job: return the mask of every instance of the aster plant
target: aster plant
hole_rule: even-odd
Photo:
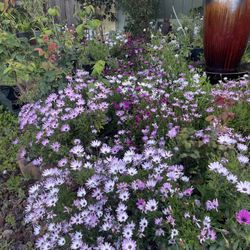
[[[201,221],[203,235],[200,241],[215,240],[215,234],[208,217],[196,218],[195,209],[192,209],[192,198],[189,202],[193,189],[184,173],[184,166],[171,163],[172,152],[165,149],[162,143],[152,143],[150,139],[144,141],[144,146],[139,149],[135,148],[132,142],[124,138],[127,132],[119,128],[113,138],[102,137],[102,129],[109,121],[107,114],[111,104],[109,100],[114,94],[111,87],[107,87],[103,84],[89,79],[82,78],[85,72],[78,71],[76,80],[65,89],[57,94],[51,94],[45,101],[25,106],[20,115],[20,128],[24,130],[31,126],[38,127],[34,134],[35,141],[31,141],[25,150],[34,157],[39,151],[39,156],[32,161],[35,165],[46,168],[46,164],[53,163],[54,168],[43,170],[43,180],[31,188],[29,194],[26,221],[34,223],[36,233],[40,235],[43,227],[41,221],[46,220],[50,229],[47,233],[39,237],[36,246],[41,249],[48,249],[65,245],[73,249],[95,247],[99,249],[114,248],[130,249],[143,248],[151,244],[159,245],[162,239],[172,245],[178,240],[178,235],[182,233],[176,224],[185,224],[192,227],[197,233],[196,237],[200,234],[196,222]],[[123,100],[116,111],[118,119],[122,117],[120,107],[128,111],[130,103]],[[178,214],[182,210],[189,211],[193,210],[193,214]],[[87,127],[84,132],[78,128],[80,123]]]
[[[249,82],[244,78],[237,82],[233,81],[212,88],[207,85],[205,76],[201,76],[190,66],[190,72],[181,75],[173,81],[168,80],[161,58],[162,44],[148,45],[151,55],[142,56],[142,62],[149,61],[135,72],[128,65],[118,73],[114,72],[99,80],[89,76],[86,72],[79,70],[74,78],[68,76],[68,87],[50,95],[44,100],[25,105],[19,116],[20,131],[22,131],[19,142],[24,148],[22,156],[30,161],[42,171],[42,178],[29,189],[25,221],[32,224],[37,238],[36,245],[38,249],[168,249],[179,247],[186,249],[197,249],[223,245],[226,249],[232,243],[235,249],[243,249],[249,244],[248,233],[248,218],[250,186],[248,169],[249,157],[248,145],[250,138],[227,126],[231,118],[230,111],[231,105],[239,100],[249,105]]]

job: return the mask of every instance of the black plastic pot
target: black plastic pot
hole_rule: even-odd
[[[200,61],[201,59],[202,54],[204,53],[204,49],[200,48],[195,48],[191,50],[190,53],[190,59],[194,62]]]
[[[89,74],[92,74],[93,70],[93,66],[95,65],[84,65],[82,66],[85,71],[89,72]]]
[[[30,31],[28,32],[17,32],[16,34],[17,38],[27,38],[29,41],[30,45],[34,45],[33,46],[37,44],[36,36],[37,37],[41,36],[40,35],[40,31]]]
[[[78,68],[77,63],[76,61],[72,61],[72,75],[75,76],[78,69],[82,69],[88,72],[89,72],[90,75],[93,71],[93,65],[82,65],[79,67]]]
[[[18,113],[21,107],[18,103],[19,97],[18,99],[19,93],[18,88],[15,86],[10,86],[0,85],[0,105],[2,105],[7,109],[12,112],[17,113]]]

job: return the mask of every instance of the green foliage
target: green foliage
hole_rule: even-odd
[[[49,8],[48,15],[39,10],[40,15],[30,15],[29,11],[34,4],[30,0],[25,0],[22,7],[17,12],[13,7],[1,15],[2,21],[0,25],[0,55],[1,59],[0,72],[1,84],[14,86],[18,86],[21,95],[20,99],[25,102],[40,99],[52,92],[62,88],[67,84],[66,76],[71,74],[75,67],[80,68],[84,65],[89,65],[93,66],[96,64],[94,74],[99,75],[101,74],[109,54],[107,46],[94,39],[83,46],[82,42],[85,40],[88,28],[93,31],[95,37],[101,37],[98,30],[101,24],[100,20],[94,18],[94,10],[93,6],[86,6],[76,11],[76,18],[79,22],[75,32],[69,29],[63,30],[63,25],[55,23],[55,19],[59,14],[59,8]],[[19,38],[14,33],[21,30],[24,31],[29,31],[29,37]],[[9,102],[1,95],[1,99],[5,106],[11,107]],[[38,9],[46,2],[37,0]],[[38,29],[40,35],[33,31]],[[20,17],[20,13],[23,13],[23,17]]]
[[[52,41],[47,45],[41,42],[40,45],[47,54],[44,56],[40,56],[38,52],[34,51],[34,47],[28,43],[27,39],[20,40],[13,34],[6,32],[2,32],[0,35],[0,52],[2,60],[2,63],[0,67],[0,74],[2,82],[4,85],[18,86],[22,99],[31,100],[39,98],[43,96],[62,84],[66,75],[71,71],[72,66],[68,67],[68,65],[59,65],[60,62],[53,62],[51,56],[55,57],[57,52],[58,51],[49,51],[49,47]]]
[[[250,244],[249,231],[248,226],[242,226],[235,223],[235,213],[243,208],[250,210],[248,197],[235,191],[235,188],[230,184],[223,178],[213,174],[209,174],[208,182],[201,189],[200,185],[199,191],[201,192],[201,196],[204,200],[209,199],[212,197],[217,197],[220,202],[219,207],[219,212],[212,214],[217,223],[216,227],[218,228],[218,236],[223,239],[215,245],[214,243],[214,247],[220,245],[224,246],[226,250],[227,249],[232,249],[231,246],[234,246],[234,249],[245,249]],[[249,171],[243,171],[239,164],[234,165],[234,169],[233,173],[238,175],[242,179],[249,179]],[[232,161],[236,162],[231,158],[230,162],[232,163]]]
[[[172,20],[171,24],[172,28],[171,40],[175,40],[178,45],[178,49],[180,54],[184,57],[187,58],[190,56],[190,52],[192,48],[203,48],[203,21],[200,15],[195,15],[189,14],[191,15],[182,15],[173,20]]]
[[[91,6],[86,6],[76,11],[75,16],[77,18],[78,22],[78,24],[76,28],[76,32],[78,36],[78,41],[80,41],[84,38],[86,37],[87,31],[91,30],[94,34],[95,37],[96,35],[97,37],[98,33],[97,29],[101,26],[102,22],[98,19],[94,18],[94,15],[95,11],[94,7],[90,5]]]
[[[16,193],[14,194],[18,195],[18,198],[23,199],[25,198],[25,193],[23,189],[22,188],[22,177],[18,175],[19,176],[11,175],[7,181],[6,184],[6,186],[9,192]]]
[[[0,250],[2,250],[11,249],[11,248],[13,241],[9,241],[1,239],[1,241]]]
[[[12,143],[17,137],[18,133],[18,125],[17,118],[12,114],[6,111],[4,111],[0,106],[0,172],[1,172],[6,169],[8,170],[12,170],[16,168],[16,162],[17,146]]]
[[[189,72],[188,65],[188,64],[185,57],[181,54],[179,54],[177,50],[174,49],[171,45],[167,44],[166,44],[162,52],[161,51],[162,55],[161,56],[163,60],[163,67],[166,72],[167,72],[167,76],[168,78],[173,80],[179,77],[180,74],[187,73]]]
[[[105,67],[105,61],[101,60],[97,61],[93,67],[93,70],[92,75],[97,76],[101,75],[101,74],[103,71]]]
[[[43,17],[36,16],[36,19],[27,13],[28,9],[21,10],[24,11],[23,21],[19,19],[15,12],[11,19],[13,22],[14,32],[8,31],[4,25],[0,30],[0,50],[2,62],[0,69],[0,74],[3,84],[10,85],[17,85],[21,93],[23,99],[30,100],[38,99],[39,98],[61,85],[64,80],[66,74],[71,73],[72,65],[65,64],[63,65],[58,61],[53,61],[51,56],[60,58],[59,55],[59,51],[50,51],[50,44],[46,44],[38,37],[37,32],[32,36],[36,37],[35,44],[30,42],[32,35],[28,38],[17,38],[17,36],[13,33],[19,30],[22,25],[26,23],[30,23],[30,27],[27,26],[29,33],[34,29],[40,28],[40,33],[43,32],[56,35],[58,27],[54,26],[54,16],[50,17]],[[40,51],[44,50],[47,54],[43,56],[34,51],[36,45]],[[9,20],[8,16],[5,16],[5,20]],[[44,32],[45,25],[47,27]],[[49,43],[53,43],[50,39]]]
[[[249,104],[246,102],[238,102],[229,110],[235,114],[235,118],[231,121],[230,120],[228,125],[233,128],[237,131],[244,134],[246,136],[250,134],[250,119]]]
[[[117,0],[77,0],[84,5],[90,5],[94,6],[95,9],[100,11],[96,11],[96,15],[99,19],[103,20],[104,19],[108,19],[114,21],[116,18],[114,11],[113,13],[113,9],[117,4]]]
[[[78,185],[80,186],[84,184],[88,179],[89,178],[94,174],[94,171],[91,169],[90,168],[87,172],[84,168],[84,170],[79,171],[72,174],[74,182]]]
[[[18,176],[11,176],[6,183],[7,185],[8,190],[11,191],[15,191],[13,192],[17,191],[20,186],[21,178]]]
[[[12,72],[16,70],[11,67],[15,64],[20,66],[21,62],[23,59],[18,53],[25,50],[26,48],[24,43],[17,39],[17,37],[9,32],[5,32],[3,31],[4,32],[0,32],[0,54],[2,63],[1,63],[0,67],[1,83],[8,83],[13,84],[17,81],[11,80],[9,74],[14,73]],[[26,73],[24,69],[24,76],[26,76]],[[11,77],[15,79],[13,76]]]
[[[91,19],[93,20],[89,20],[86,25],[87,28],[91,30],[94,30],[100,27],[101,23],[101,21],[97,19]]]
[[[243,56],[242,61],[244,63],[250,63],[250,44],[248,44],[247,48]]]
[[[52,7],[54,8],[49,8],[48,10],[48,14],[53,17],[60,16],[60,13],[58,8],[56,7]]]
[[[96,62],[101,61],[107,61],[108,59],[109,54],[109,50],[107,46],[106,45],[99,42],[93,40],[86,42],[86,46],[82,46],[82,47],[78,49],[80,54],[79,57],[79,63],[83,65],[94,65]]]
[[[203,18],[199,15],[193,15],[191,14],[187,16],[183,15],[180,17],[182,26],[184,30],[184,32],[188,38],[190,42],[192,47],[203,47]],[[178,26],[177,28],[175,24],[174,26],[173,24],[175,33],[178,33]]]
[[[67,213],[65,213],[65,209],[69,208],[70,205],[75,198],[75,193],[68,189],[69,188],[64,187],[60,189],[59,194],[59,201],[55,207],[53,209],[55,213],[59,215],[58,217],[59,221],[57,222],[60,222],[60,220],[63,220],[69,216],[69,214]]]
[[[0,11],[4,11],[4,3],[0,2]]]
[[[159,0],[143,0],[139,1],[129,0],[120,0],[121,5],[125,12],[128,16],[129,17],[127,26],[127,30],[133,34],[135,36],[144,36],[148,37],[149,35],[150,22],[156,18],[159,7]]]
[[[20,4],[27,14],[28,13],[34,19],[38,17],[43,16],[45,14],[44,11],[45,8],[43,7],[51,0],[19,0]]]
[[[14,227],[16,223],[15,221],[15,217],[11,214],[8,214],[5,219],[5,222],[11,226]]]
[[[207,169],[209,162],[225,157],[230,160],[227,164],[228,170],[239,177],[240,180],[249,180],[250,177],[249,172],[247,167],[242,167],[237,159],[237,155],[234,149],[229,147],[223,147],[217,144],[216,138],[213,138],[210,134],[210,142],[206,144],[201,143],[198,139],[196,139],[191,135],[196,131],[190,128],[191,129],[183,129],[177,137],[176,140],[176,144],[171,144],[171,147],[178,147],[178,151],[175,152],[176,163],[182,163],[186,168],[186,175],[190,177],[195,188],[196,186],[195,197],[201,201],[201,204],[205,204],[206,200],[211,200],[216,197],[219,201],[219,208],[218,212],[211,212],[210,216],[216,224],[214,225],[217,231],[217,241],[206,249],[246,249],[250,242],[247,226],[242,226],[235,223],[235,213],[243,208],[250,209],[249,204],[249,199],[246,195],[236,192],[235,187],[225,179],[225,178],[211,172]],[[196,247],[190,249],[198,249],[198,245]],[[192,245],[188,244],[189,248]],[[188,232],[188,229],[184,232]]]

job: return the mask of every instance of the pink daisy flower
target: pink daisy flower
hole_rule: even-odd
[[[246,224],[250,225],[250,212],[245,209],[240,210],[237,214],[236,212],[236,219],[239,224]]]

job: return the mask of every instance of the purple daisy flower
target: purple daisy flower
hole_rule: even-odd
[[[137,244],[136,246],[136,242],[131,239],[124,239],[122,243],[122,249],[125,250],[129,250],[127,249],[132,250],[136,250]]]

